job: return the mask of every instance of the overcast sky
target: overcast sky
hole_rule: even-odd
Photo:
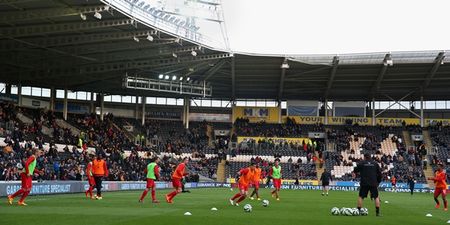
[[[233,51],[241,52],[279,54],[332,54],[401,51],[430,50],[450,50],[450,0],[341,0],[232,0],[222,0],[230,45]]]

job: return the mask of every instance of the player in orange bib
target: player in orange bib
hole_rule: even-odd
[[[444,210],[446,211],[448,210],[447,206],[446,193],[447,188],[446,179],[446,174],[444,170],[444,166],[442,163],[438,163],[438,169],[435,174],[435,178],[428,178],[428,180],[433,180],[435,184],[434,199],[436,203],[435,209],[436,208],[440,208],[440,203],[438,199],[438,198],[440,194],[444,203]]]
[[[257,164],[256,166],[253,175],[252,182],[252,186],[253,184],[254,189],[250,197],[251,200],[254,200],[253,196],[256,194],[256,197],[258,201],[261,200],[259,196],[259,189],[261,177],[261,169]]]
[[[239,206],[239,203],[243,201],[246,197],[248,194],[248,189],[250,184],[253,180],[254,173],[255,169],[255,165],[251,164],[250,167],[245,168],[241,169],[238,173],[239,177],[238,186],[240,191],[236,194],[230,199],[229,200],[231,205],[234,205]]]
[[[175,190],[171,192],[166,195],[166,202],[171,204],[172,202],[173,204],[173,199],[177,194],[182,192],[182,179],[190,173],[188,173],[186,172],[186,168],[188,161],[189,163],[189,158],[185,157],[181,163],[177,166],[173,174],[172,175],[172,185]]]

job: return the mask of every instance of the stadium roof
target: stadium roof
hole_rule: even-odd
[[[416,100],[423,95],[426,100],[450,99],[450,59],[443,51],[376,53],[340,55],[299,55],[295,56],[230,53],[224,50],[215,49],[156,28],[152,28],[113,9],[107,7],[99,0],[82,1],[78,0],[1,0],[0,5],[0,66],[1,72],[0,81],[16,84],[49,87],[64,88],[113,94],[159,96],[180,96],[161,92],[145,92],[122,88],[122,81],[125,75],[154,78],[158,79],[159,74],[163,74],[190,77],[192,82],[205,81],[211,84],[213,91],[212,98],[232,99],[251,98],[257,99],[352,100],[369,100],[374,97],[378,100],[398,100],[405,96],[404,100]],[[93,17],[95,12],[101,13],[101,19]],[[149,34],[153,37],[152,41],[147,39]],[[198,54],[193,56],[192,50]]]

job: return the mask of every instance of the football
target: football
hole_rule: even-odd
[[[366,208],[361,208],[360,213],[360,215],[365,216],[369,215],[368,214],[368,209]]]
[[[335,207],[334,206],[331,210],[331,214],[336,216],[340,215],[340,211],[339,208]]]
[[[345,208],[344,211],[343,215],[348,216],[352,216],[353,214],[353,210],[350,208]]]
[[[353,208],[352,210],[353,216],[359,216],[360,214],[360,212],[358,208]]]
[[[251,212],[252,210],[252,206],[250,204],[246,204],[244,207],[244,211],[247,212]]]
[[[264,200],[263,199],[262,204],[264,207],[268,207],[269,205],[269,201],[268,200]]]

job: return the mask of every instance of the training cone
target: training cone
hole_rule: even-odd
[[[189,216],[193,215],[189,212],[184,213],[185,216]]]
[[[218,209],[214,207],[210,209],[212,210],[210,211],[217,211]]]
[[[426,213],[426,217],[432,217],[432,214],[428,213],[427,215]]]

